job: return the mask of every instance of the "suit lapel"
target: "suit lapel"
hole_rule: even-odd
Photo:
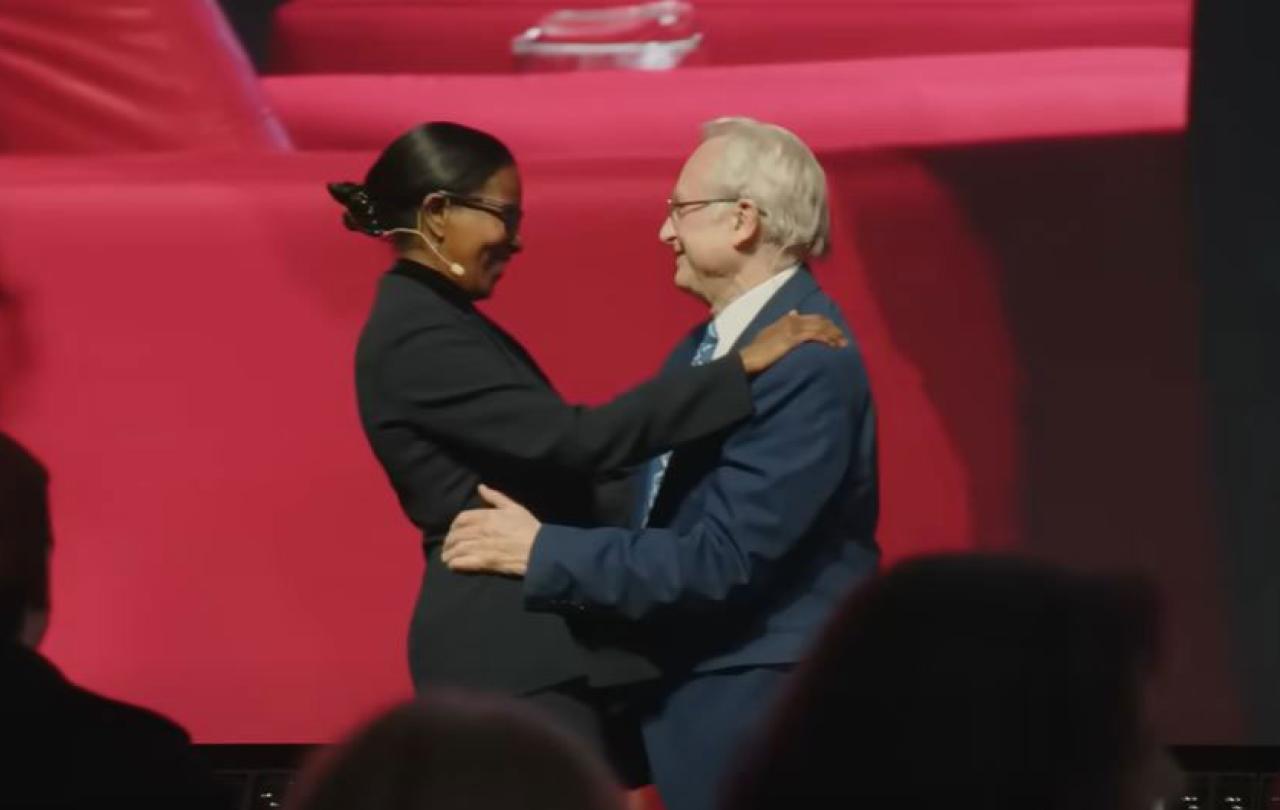
[[[707,320],[698,328],[692,330],[672,351],[664,362],[660,373],[666,374],[691,364],[698,345],[709,323]],[[633,480],[633,489],[636,493],[636,502],[632,514],[632,528],[640,528],[643,524],[647,502],[648,486],[658,461],[656,457],[638,467]],[[656,501],[653,512],[657,511]]]
[[[674,451],[665,474],[651,513],[651,524],[665,525],[676,499],[683,496],[689,475],[697,468],[699,459],[710,454],[719,447],[720,439],[705,441]],[[769,300],[734,343],[729,351],[738,351],[750,343],[760,331],[800,305],[803,300],[820,289],[807,267],[802,266]],[[704,328],[696,331],[673,352],[667,363],[667,368],[690,364]],[[640,503],[637,512],[637,522],[643,518],[644,503]],[[646,476],[651,474],[654,461],[642,468]],[[642,486],[641,501],[645,491]]]
[[[710,321],[703,323],[700,327],[693,330],[678,344],[668,356],[663,366],[663,373],[676,369],[691,365],[697,347]]]

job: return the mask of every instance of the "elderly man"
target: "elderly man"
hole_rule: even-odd
[[[445,544],[443,559],[453,570],[523,576],[527,608],[603,620],[618,618],[613,644],[648,658],[658,675],[635,691],[643,742],[655,783],[669,810],[710,810],[736,747],[763,715],[768,704],[845,592],[874,572],[879,556],[874,537],[878,503],[874,412],[865,368],[851,338],[848,349],[803,346],[752,382],[755,415],[733,431],[656,459],[639,475],[634,524],[627,528],[585,529],[541,524],[517,502],[482,487],[493,509],[465,512],[456,520]],[[707,302],[711,316],[675,348],[665,368],[702,363],[724,354],[787,311],[825,315],[849,332],[834,302],[823,293],[803,262],[826,251],[829,227],[825,175],[811,151],[787,130],[745,119],[721,119],[705,126],[703,141],[684,165],[659,236],[675,251],[675,284]]]

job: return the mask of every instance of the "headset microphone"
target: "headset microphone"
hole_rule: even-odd
[[[402,228],[391,228],[382,233],[387,234],[402,233],[411,234],[417,236],[426,244],[429,249],[439,257],[442,261],[446,263],[450,272],[459,277],[464,276],[466,272],[463,266],[451,260],[443,254],[442,250],[435,245],[431,239],[426,236],[422,231],[416,229]]]

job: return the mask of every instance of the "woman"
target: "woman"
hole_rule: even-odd
[[[460,510],[481,506],[476,487],[482,482],[511,495],[545,520],[582,526],[621,520],[597,512],[595,487],[605,476],[681,445],[726,429],[751,414],[749,379],[806,339],[843,346],[841,332],[823,319],[792,315],[767,329],[742,352],[645,383],[597,409],[564,404],[523,347],[472,305],[490,294],[512,256],[520,251],[521,182],[513,157],[504,145],[485,133],[447,122],[418,126],[392,143],[372,166],[363,184],[330,184],[330,192],[346,209],[346,226],[372,236],[392,239],[399,258],[382,281],[357,349],[356,382],[363,427],[409,518],[423,531],[428,568],[410,629],[410,665],[417,688],[441,683],[491,689],[531,697],[587,736],[597,736],[597,716],[582,697],[587,657],[560,617],[525,612],[519,580],[453,574],[439,562],[442,538]],[[574,633],[590,633],[586,617]]]

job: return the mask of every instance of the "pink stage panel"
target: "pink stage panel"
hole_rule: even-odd
[[[713,64],[756,64],[902,55],[1088,47],[1185,46],[1190,40],[1190,0],[796,0],[699,0],[694,4],[705,42],[703,57]],[[293,0],[279,8],[272,53],[272,70],[287,73],[486,73],[511,71],[510,40],[552,9],[621,5],[601,0],[466,2],[462,0]]]
[[[402,661],[405,627],[420,565],[416,540],[360,436],[351,387],[351,350],[377,275],[388,261],[383,247],[342,230],[320,182],[355,175],[370,157],[315,155],[265,161],[243,159],[2,162],[0,174],[16,194],[0,204],[0,280],[20,304],[25,373],[4,384],[5,425],[45,458],[53,472],[58,547],[55,562],[56,619],[48,650],[77,678],[176,715],[205,740],[323,739],[366,711],[408,689]],[[532,164],[527,167],[529,246],[489,308],[530,346],[569,397],[596,402],[649,374],[703,310],[671,288],[672,259],[656,237],[667,189],[679,166],[673,161],[619,165]],[[978,543],[964,461],[924,388],[924,374],[899,352],[843,228],[839,256],[816,272],[844,303],[865,345],[884,411],[884,441],[897,460],[886,465],[887,501],[910,495],[910,508],[888,509],[884,537],[893,554]],[[974,324],[988,345],[981,357],[993,370],[992,405],[1011,419],[1011,370],[999,329]],[[69,232],[60,217],[84,205],[99,214]],[[993,310],[989,292],[974,289],[975,312]],[[581,337],[613,334],[608,344]],[[564,290],[577,305],[565,312]]]
[[[30,444],[52,467],[56,531],[54,628],[47,650],[75,679],[175,715],[205,741],[326,740],[364,713],[408,692],[402,646],[420,564],[416,540],[360,437],[351,387],[351,350],[385,254],[380,246],[342,230],[321,181],[359,176],[370,154],[0,162],[0,283],[19,306],[6,308],[7,378],[0,385],[5,428]],[[1199,372],[1194,349],[1196,291],[1186,270],[1178,136],[1117,134],[1103,137],[826,153],[833,184],[836,253],[815,272],[846,309],[866,353],[882,420],[884,518],[880,534],[889,558],[935,549],[1020,547],[1078,564],[1145,567],[1173,597],[1170,614],[1186,644],[1173,651],[1174,727],[1208,740],[1233,722],[1222,673],[1212,544],[1204,519]],[[488,308],[530,347],[568,397],[595,402],[647,374],[702,311],[670,287],[671,257],[655,237],[678,158],[657,160],[525,162],[529,244]]]
[[[213,0],[91,0],[84,2],[36,0],[5,0],[0,19],[0,152],[35,153],[118,153],[209,148],[278,151],[290,146],[263,97],[256,76]]]
[[[598,402],[649,373],[703,310],[671,289],[671,254],[657,240],[664,200],[703,119],[745,113],[789,125],[817,148],[831,176],[835,254],[814,271],[845,309],[867,358],[880,413],[884,511],[880,535],[888,559],[939,549],[1016,547],[1086,567],[1134,566],[1154,575],[1170,600],[1169,729],[1181,739],[1229,739],[1239,719],[1230,699],[1204,473],[1196,288],[1187,263],[1184,156],[1186,56],[1177,24],[1187,6],[1158,0],[1090,5],[1037,2],[944,5],[833,3],[812,3],[807,40],[768,20],[764,4],[706,3],[706,17],[739,27],[744,62],[789,61],[769,46],[803,48],[804,59],[851,56],[825,47],[824,32],[877,58],[802,64],[725,66],[677,73],[538,76],[303,76],[269,79],[264,89],[303,147],[357,151],[255,155],[236,139],[198,143],[203,153],[136,157],[0,158],[0,420],[51,466],[56,529],[54,629],[47,650],[76,680],[173,715],[205,742],[321,741],[409,690],[403,646],[421,563],[415,537],[360,436],[352,389],[352,349],[378,274],[389,261],[384,247],[343,230],[322,182],[360,177],[378,147],[418,121],[448,117],[492,130],[514,146],[527,176],[527,247],[488,308],[532,350],[570,399]],[[486,13],[514,24],[513,5],[293,0],[281,20],[339,26],[373,18],[387,39],[362,41],[358,58],[425,54],[471,70],[495,70],[483,38],[466,41],[467,23],[492,34]],[[446,12],[455,27],[424,38],[418,15]],[[946,54],[954,49],[1003,50],[1035,44],[1077,47],[1039,52]],[[1079,48],[1107,43],[1163,47]]]
[[[721,115],[748,115],[790,127],[817,149],[957,143],[1175,129],[1186,125],[1187,52],[1181,49],[1135,48],[873,59],[787,65],[710,68],[670,73],[587,73],[523,76],[320,76],[268,77],[264,89],[300,149],[381,149],[397,135],[424,120],[454,120],[487,129],[507,141],[520,157],[666,158],[686,154],[696,141],[700,123]]]

